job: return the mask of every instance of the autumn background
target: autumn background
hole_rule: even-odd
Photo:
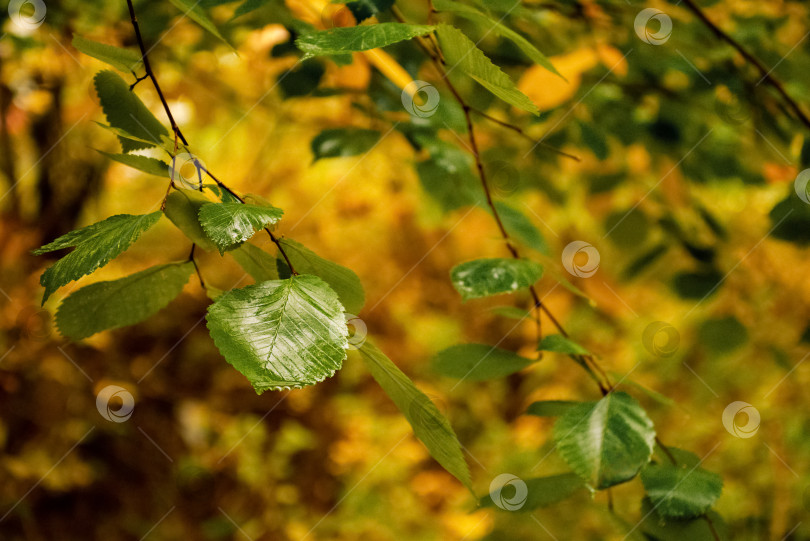
[[[77,227],[120,213],[157,211],[169,182],[112,162],[96,151],[119,152],[116,138],[95,123],[105,121],[91,79],[105,65],[80,53],[70,44],[74,34],[114,45],[136,47],[125,1],[48,1],[44,25],[25,33],[5,17],[0,48],[0,533],[2,539],[623,539],[640,518],[641,487],[623,484],[613,491],[615,514],[608,510],[606,495],[582,492],[554,507],[521,513],[483,507],[431,458],[405,420],[352,354],[336,376],[307,389],[255,394],[246,379],[223,360],[202,321],[209,299],[194,276],[176,301],[145,323],[96,335],[77,344],[61,338],[52,314],[74,288],[187,256],[190,242],[164,219],[123,255],[91,276],[58,291],[42,308],[39,275],[54,259],[31,256],[30,251]],[[487,2],[489,8],[543,51],[567,80],[534,65],[509,42],[456,20],[542,110],[538,118],[511,108],[459,77],[458,83],[476,108],[521,127],[528,136],[476,117],[479,145],[498,200],[521,212],[543,236],[526,253],[547,267],[537,291],[574,339],[596,354],[603,369],[646,407],[663,441],[705,457],[703,467],[723,475],[723,493],[716,506],[732,539],[810,539],[810,362],[808,255],[810,208],[797,194],[793,180],[810,165],[809,129],[748,61],[717,37],[681,3],[584,0],[544,3]],[[496,344],[529,357],[536,355],[536,325],[504,317],[502,306],[528,307],[528,294],[463,302],[448,278],[451,267],[465,260],[506,255],[490,213],[464,198],[478,187],[469,160],[463,114],[423,54],[412,42],[386,47],[387,61],[357,53],[349,66],[322,59],[302,62],[275,1],[232,19],[237,2],[200,1],[236,50],[207,33],[168,1],[135,2],[153,66],[177,120],[206,164],[242,193],[258,193],[286,212],[277,232],[358,273],[367,294],[361,317],[370,337],[448,416],[465,450],[478,497],[486,495],[495,476],[507,472],[526,479],[567,470],[551,449],[552,419],[526,415],[528,404],[541,399],[595,400],[599,392],[577,365],[557,353],[502,381],[471,382],[442,377],[430,364],[435,353],[461,341]],[[709,17],[753,53],[806,111],[810,101],[808,5],[802,2],[698,1]],[[382,135],[367,153],[314,159],[312,141],[323,129],[374,129]],[[414,79],[432,81],[442,94],[438,111],[417,120],[401,105],[401,82],[385,71],[385,62],[396,62]],[[252,282],[232,259],[213,252],[198,257],[206,282],[223,291]],[[291,14],[317,28],[352,23],[347,9],[317,1],[287,0]],[[107,422],[96,408],[96,394],[110,383],[127,388],[135,398],[134,416],[125,423]],[[560,257],[565,246],[577,239],[593,245],[601,255],[598,271],[588,279],[569,275]],[[633,30],[637,12],[653,5],[674,21],[668,42],[647,44]],[[737,400],[753,404],[762,418],[751,438],[734,437],[722,424],[723,409]],[[435,166],[411,143],[421,122],[459,152]],[[679,342],[663,355],[643,334],[659,320],[673,326]],[[165,119],[154,89],[142,81],[135,90],[161,121]],[[397,2],[410,21],[425,22],[428,2]],[[252,242],[272,252],[270,241],[259,235]],[[654,524],[634,532],[655,538]]]

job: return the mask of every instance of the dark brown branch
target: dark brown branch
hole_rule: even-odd
[[[806,127],[810,129],[810,119],[805,113],[797,102],[788,94],[783,85],[757,58],[732,37],[713,23],[693,0],[683,0],[686,5],[717,37],[730,45],[747,61],[755,67],[762,75],[762,80],[771,85],[782,97],[789,107]]]

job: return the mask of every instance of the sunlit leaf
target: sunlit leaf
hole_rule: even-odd
[[[279,221],[284,213],[281,209],[268,205],[259,205],[248,203],[231,202],[233,203],[212,203],[204,204],[199,208],[198,215],[199,221],[207,235],[222,253],[237,246],[254,235],[255,232]]]
[[[451,270],[451,278],[454,286],[465,300],[505,293],[509,293],[529,287],[542,277],[543,267],[533,261],[499,258],[481,259],[466,262],[458,265]]]
[[[213,35],[221,40],[232,48],[234,47],[229,41],[224,38],[216,26],[199,4],[199,0],[170,0],[172,4],[182,11],[183,16],[187,16]]]
[[[540,351],[546,351],[574,355],[590,355],[590,352],[586,349],[572,340],[560,334],[552,334],[543,337],[537,348]]]
[[[298,48],[305,53],[304,58],[328,55],[342,55],[348,53],[378,48],[427,34],[433,30],[433,26],[392,23],[381,23],[372,25],[338,28],[301,35],[296,41]]]
[[[169,165],[162,161],[154,158],[132,154],[113,154],[102,151],[97,151],[101,154],[110,159],[151,175],[160,176],[169,179]]]
[[[140,52],[135,50],[126,49],[93,41],[74,34],[72,44],[74,48],[87,55],[102,61],[123,72],[128,73],[133,73],[142,68],[142,61]]]

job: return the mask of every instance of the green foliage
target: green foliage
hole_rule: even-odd
[[[480,259],[467,262],[458,265],[451,270],[451,277],[454,287],[462,296],[463,300],[478,298],[504,293],[510,293],[531,286],[542,277],[544,267],[532,261],[498,258]]]
[[[433,30],[433,26],[392,23],[381,23],[372,25],[338,28],[301,35],[295,42],[298,48],[305,53],[304,59],[319,56],[344,55],[348,53],[378,48],[427,34]]]
[[[472,492],[471,476],[456,435],[449,423],[428,397],[418,389],[410,379],[400,370],[375,346],[367,342],[357,351],[373,377],[395,404],[411,425],[417,438],[423,442],[433,458]]]
[[[168,132],[143,103],[130,89],[128,84],[118,75],[114,72],[106,70],[97,73],[94,79],[95,88],[105,115],[110,125],[135,136],[137,140],[130,139],[119,136],[124,153],[163,143],[160,136],[168,136]]]
[[[552,334],[544,337],[540,342],[537,349],[540,351],[546,351],[574,355],[590,355],[589,351],[569,338],[566,337],[560,334]]]
[[[569,412],[574,407],[582,404],[581,402],[557,400],[550,400],[548,401],[540,401],[532,403],[528,408],[526,413],[532,415],[543,417],[559,417]]]
[[[169,178],[169,165],[162,161],[154,158],[132,154],[114,154],[101,151],[98,152],[110,159],[128,166],[135,169],[152,175]]]
[[[532,61],[553,73],[562,76],[552,64],[549,59],[538,50],[534,45],[521,35],[502,23],[503,18],[496,20],[475,8],[453,0],[433,0],[433,7],[440,12],[448,12],[467,19],[471,21],[481,28],[485,28],[495,34],[510,40],[522,50]]]
[[[572,473],[565,473],[546,477],[528,479],[524,481],[528,492],[525,502],[516,512],[530,512],[539,508],[543,508],[565,500],[586,487],[585,483],[580,477]],[[481,499],[479,503],[480,507],[494,507],[493,494],[489,494]]]
[[[228,252],[245,271],[258,283],[270,280],[275,280],[279,278],[275,257],[269,254],[260,248],[249,243],[245,243],[237,248]]]
[[[638,402],[624,392],[611,392],[597,402],[586,402],[573,407],[557,420],[554,426],[553,435],[557,450],[569,466],[591,486],[597,489],[602,489],[631,480],[649,461],[652,453],[655,434],[652,422]]]
[[[537,228],[524,213],[513,207],[501,202],[495,202],[495,207],[508,233],[516,238],[528,247],[546,255],[550,254],[549,247],[543,236]]]
[[[82,288],[68,296],[59,307],[56,318],[57,324],[62,335],[74,340],[80,340],[102,331],[138,323],[152,316],[171,302],[182,290],[189,277],[194,271],[194,265],[190,262],[159,265],[120,279],[95,283]]]
[[[660,515],[649,499],[645,498],[642,502],[641,511],[642,518],[638,529],[657,541],[718,541],[716,540],[726,541],[730,539],[726,525],[718,513],[710,510],[705,514],[712,523],[704,518],[682,519],[667,518]]]
[[[700,342],[711,352],[717,354],[723,354],[731,352],[745,344],[748,339],[748,333],[746,328],[735,316],[728,316],[722,318],[710,319],[706,321],[700,326],[699,333]]]
[[[183,16],[187,16],[213,35],[233,49],[233,45],[229,41],[225,39],[212,21],[199,4],[199,0],[170,0],[172,4],[182,11]]]
[[[279,221],[284,213],[281,209],[269,205],[234,202],[228,203],[208,203],[200,206],[198,212],[199,222],[208,237],[217,247],[221,254],[236,247],[254,235],[255,232]]]
[[[461,207],[478,203],[485,204],[484,197],[479,181],[472,175],[471,165],[472,161],[469,155],[456,146],[435,137],[417,136],[416,141],[428,151],[430,158],[417,163],[416,170],[423,188],[427,194],[437,202],[444,211],[449,211]]]
[[[480,49],[462,32],[456,28],[445,24],[441,24],[436,27],[437,37],[450,72],[457,69],[466,74],[500,98],[510,104],[518,108],[536,114],[540,111],[526,95],[519,91],[511,79],[501,69],[494,65]]]
[[[218,248],[215,244],[207,235],[199,221],[198,214],[203,205],[210,204],[211,200],[200,192],[186,189],[179,189],[171,192],[165,200],[164,213],[191,241],[204,250],[211,251]]]
[[[314,157],[314,161],[325,158],[345,157],[354,156],[366,153],[374,147],[380,139],[381,134],[375,130],[354,128],[325,129],[312,140],[311,147]]]
[[[433,360],[433,367],[436,372],[445,376],[472,381],[478,381],[501,378],[521,370],[537,361],[522,357],[510,351],[484,344],[464,344],[452,346],[438,353]]]
[[[209,307],[206,318],[210,335],[226,360],[244,375],[259,394],[267,390],[304,387],[322,381],[340,369],[346,354],[348,332],[341,305],[335,292],[317,276],[301,275],[282,280],[270,280],[223,294]]]
[[[72,44],[74,48],[87,55],[102,61],[123,72],[128,73],[133,73],[142,68],[142,61],[140,52],[134,50],[126,49],[89,40],[79,35],[74,34]]]
[[[322,279],[336,292],[342,304],[349,313],[357,315],[362,309],[365,301],[365,291],[359,278],[352,270],[331,261],[322,258],[301,244],[289,238],[279,240],[296,271],[303,274],[312,274]],[[289,271],[283,258],[279,255],[277,262],[280,270],[279,274],[283,276],[289,276]]]
[[[161,213],[156,212],[146,215],[116,215],[102,221],[68,233],[34,251],[34,256],[75,246],[75,249],[46,270],[40,278],[41,285],[45,287],[42,303],[58,288],[82,277],[105,265],[124,251],[145,231],[151,227],[159,220]]]
[[[705,470],[697,466],[693,466],[665,464],[650,464],[642,470],[640,476],[646,492],[659,515],[665,518],[695,518],[705,513],[713,504],[721,494],[723,482],[719,475]]]

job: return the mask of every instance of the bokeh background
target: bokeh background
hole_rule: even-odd
[[[0,50],[0,510],[2,539],[373,539],[622,539],[641,516],[639,483],[614,489],[615,515],[608,512],[605,494],[578,496],[552,508],[522,513],[476,508],[476,500],[430,458],[403,418],[353,355],[336,376],[312,388],[259,395],[218,353],[202,322],[209,300],[195,279],[172,305],[142,324],[97,335],[78,344],[61,339],[52,317],[61,299],[80,286],[187,256],[189,242],[165,219],[110,265],[60,291],[42,307],[39,275],[52,261],[29,251],[72,229],[118,213],[145,213],[158,209],[168,182],[108,161],[94,149],[118,152],[117,140],[93,122],[104,120],[91,80],[104,65],[71,48],[72,33],[123,47],[136,45],[123,1],[48,1],[44,24],[24,33],[3,14]],[[537,289],[574,338],[597,354],[603,367],[647,408],[663,441],[705,457],[704,467],[723,475],[724,491],[716,506],[733,539],[810,539],[810,363],[809,206],[799,197],[793,182],[810,164],[809,132],[754,69],[682,6],[665,2],[585,1],[525,3],[504,18],[550,56],[567,83],[528,63],[511,44],[458,22],[543,110],[537,119],[510,109],[463,81],[458,83],[478,108],[521,126],[533,137],[582,159],[573,161],[482,119],[478,138],[499,199],[524,212],[543,234],[548,250],[530,254],[548,269]],[[477,383],[444,379],[431,370],[430,358],[444,347],[466,341],[492,343],[531,356],[536,346],[535,326],[499,316],[493,306],[527,306],[525,294],[463,303],[448,279],[451,266],[471,258],[506,255],[490,215],[481,208],[462,205],[438,180],[466,183],[471,172],[432,171],[407,137],[416,122],[400,104],[400,90],[360,56],[348,67],[317,59],[301,65],[275,3],[231,21],[236,3],[201,1],[234,44],[238,56],[165,1],[135,2],[154,68],[181,127],[206,165],[239,191],[261,194],[286,212],[278,232],[357,272],[367,291],[362,317],[372,338],[447,414],[463,443],[478,495],[485,495],[493,478],[507,471],[524,479],[566,471],[549,442],[552,420],[525,415],[527,405],[539,399],[596,399],[596,389],[576,365],[556,354],[505,380]],[[755,54],[799,103],[810,104],[810,21],[804,1],[699,1],[709,16]],[[380,130],[386,136],[363,156],[313,161],[310,140],[324,129],[350,126]],[[107,422],[95,407],[97,391],[110,384],[126,387],[135,397],[135,412],[126,423]],[[563,269],[560,252],[573,240],[587,241],[600,252],[600,269],[590,278],[574,278]],[[648,6],[658,7],[674,21],[671,37],[660,46],[643,42],[634,31],[634,17]],[[200,257],[205,280],[223,290],[251,283],[231,258],[208,253]],[[463,151],[464,119],[438,81],[443,98],[437,115],[421,121]],[[736,437],[722,425],[723,409],[738,399],[754,406],[761,418],[754,437]],[[420,51],[409,43],[388,50],[414,78],[437,81]],[[315,26],[329,25],[340,6],[289,1],[292,11]],[[163,119],[155,92],[143,82],[135,91]],[[666,322],[675,332],[645,341],[644,332],[653,322]],[[425,5],[399,2],[409,19],[425,21]],[[501,15],[515,2],[492,2],[489,8]],[[558,284],[570,280],[583,294]]]

